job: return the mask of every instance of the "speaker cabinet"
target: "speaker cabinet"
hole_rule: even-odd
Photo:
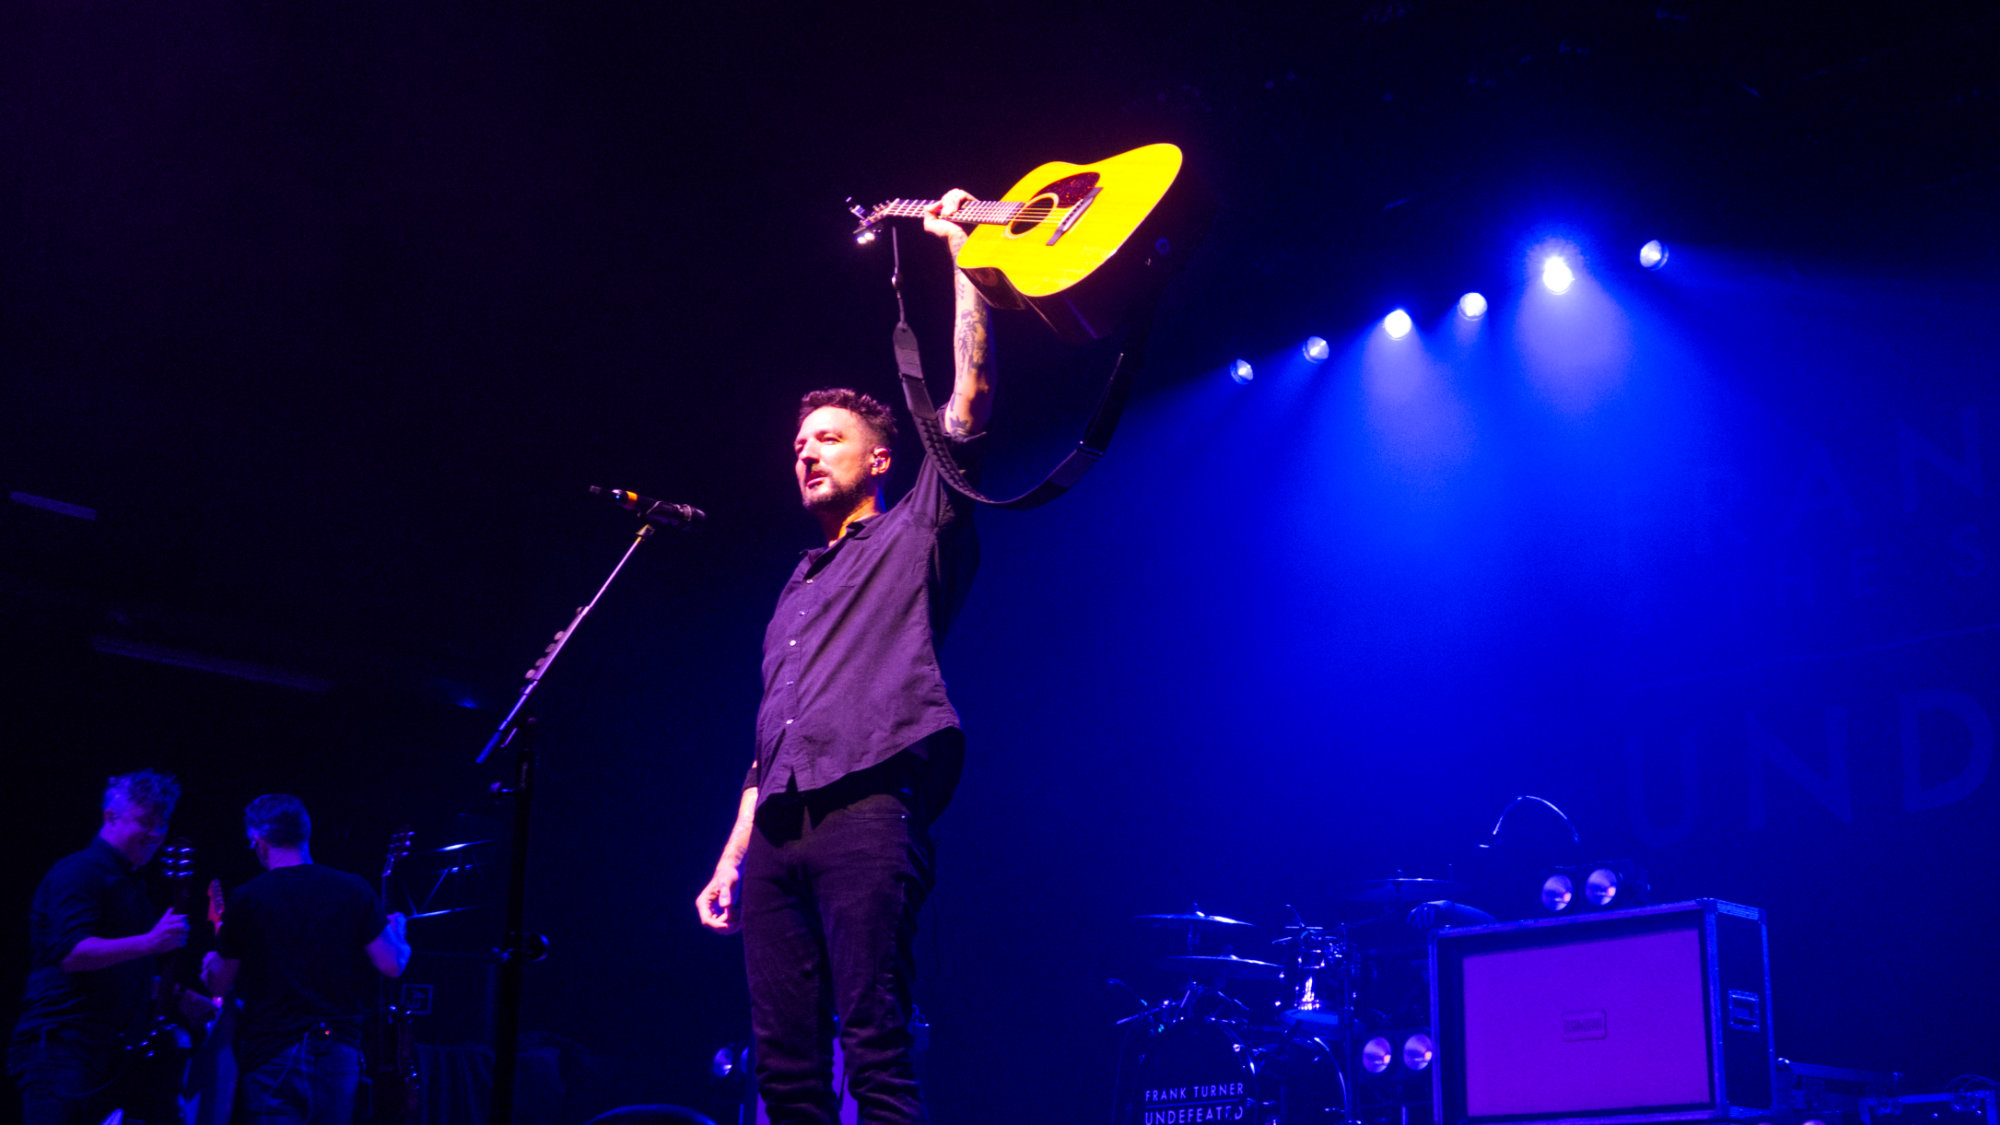
[[[1439,1038],[1433,1101],[1437,1125],[1495,1125],[1522,1121],[1572,1125],[1749,1119],[1771,1108],[1774,1064],[1769,1007],[1768,947],[1763,913],[1754,909],[1706,899],[1620,911],[1441,930],[1432,939],[1432,1001]]]

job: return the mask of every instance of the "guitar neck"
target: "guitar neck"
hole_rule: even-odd
[[[1012,222],[1019,216],[1025,204],[1008,201],[978,201],[963,204],[950,216],[953,221],[966,224],[997,225]],[[880,218],[924,218],[926,209],[935,205],[939,201],[895,199],[882,204],[875,210]]]
[[[193,896],[194,849],[186,839],[177,838],[166,843],[159,852],[159,869],[169,888],[169,905],[171,910],[185,915],[189,912]],[[173,985],[180,966],[188,962],[189,951],[183,946],[157,959],[154,989],[155,1015],[159,1021],[171,1021],[179,1015]]]

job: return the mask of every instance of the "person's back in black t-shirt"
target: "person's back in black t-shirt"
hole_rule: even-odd
[[[359,1047],[363,1019],[373,1004],[378,973],[364,950],[383,930],[386,920],[372,888],[359,877],[317,864],[276,867],[247,882],[230,897],[219,943],[220,955],[243,962],[234,990],[244,1006],[237,1033],[237,1053],[247,1072],[322,1025],[337,1040]]]

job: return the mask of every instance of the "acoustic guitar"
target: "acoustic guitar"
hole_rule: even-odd
[[[999,308],[1032,308],[1065,341],[1082,342],[1106,336],[1117,330],[1135,301],[1187,256],[1207,214],[1208,204],[1183,171],[1183,154],[1174,144],[1150,144],[1091,164],[1048,162],[1031,171],[999,199],[965,204],[950,218],[973,227],[956,263],[989,304]],[[895,199],[867,211],[851,208],[861,221],[854,234],[859,242],[870,242],[889,218],[921,218],[932,200]]]

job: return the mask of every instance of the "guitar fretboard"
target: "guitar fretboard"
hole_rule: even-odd
[[[1010,222],[1020,215],[1024,205],[1018,202],[1002,201],[980,201],[963,204],[950,218],[955,222],[979,224],[1001,224]],[[876,209],[879,218],[923,218],[925,209],[935,204],[936,200],[895,199],[882,204]]]

